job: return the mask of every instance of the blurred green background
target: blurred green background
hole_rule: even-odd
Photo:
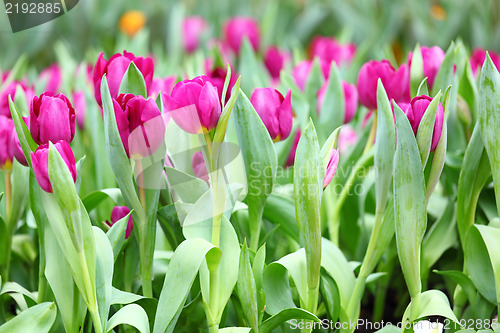
[[[97,52],[103,51],[108,55],[115,51],[124,37],[118,25],[121,16],[128,10],[141,10],[147,17],[145,40],[152,50],[166,50],[172,52],[172,40],[180,36],[179,25],[183,16],[202,15],[211,25],[208,35],[212,37],[220,37],[222,23],[230,16],[241,15],[256,17],[260,21],[263,47],[274,44],[291,49],[301,45],[305,47],[312,37],[317,34],[336,36],[342,41],[352,41],[365,50],[367,58],[383,58],[389,46],[400,59],[418,42],[422,45],[439,45],[445,50],[452,39],[461,39],[470,48],[481,47],[500,52],[500,0],[271,0],[220,0],[216,1],[196,0],[177,1],[169,0],[125,0],[121,1],[99,0],[80,0],[79,4],[69,12],[53,21],[28,30],[16,33],[11,32],[3,3],[0,15],[0,65],[2,69],[10,68],[22,53],[27,53],[31,63],[40,68],[56,61],[54,46],[57,41],[62,40],[77,60],[86,59],[94,63]]]

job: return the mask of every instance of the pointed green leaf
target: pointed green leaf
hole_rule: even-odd
[[[114,256],[114,260],[116,260],[118,256],[121,252],[126,241],[125,236],[126,238],[126,231],[128,224],[129,218],[132,213],[131,210],[126,216],[119,220],[114,223],[111,227],[106,233],[107,236],[111,245],[112,251]]]
[[[249,251],[245,241],[242,247],[240,255],[239,272],[237,287],[238,298],[239,298],[247,321],[250,327],[256,332],[258,332],[258,321],[259,315],[257,297],[257,289],[250,261]]]
[[[119,325],[126,324],[134,327],[142,333],[150,333],[149,322],[148,317],[146,311],[140,306],[136,304],[129,304],[119,310],[111,317],[107,323],[106,328],[106,332],[110,332],[114,328]]]
[[[285,309],[267,319],[262,323],[259,326],[258,332],[263,333],[269,333],[283,324],[288,321],[294,319],[298,320],[302,319],[307,320],[311,320],[316,322],[320,322],[319,318],[313,314],[305,310],[298,308],[288,308],[290,309]]]
[[[46,302],[34,306],[24,311],[20,314],[0,327],[0,333],[11,333],[15,332],[32,333],[48,333],[50,330],[55,320],[57,313],[57,309],[54,303]]]
[[[341,76],[335,62],[331,62],[330,72],[319,117],[318,130],[326,134],[330,133],[334,129],[339,127],[344,123],[345,115],[345,99]]]
[[[417,143],[419,149],[421,160],[423,167],[425,167],[427,160],[429,156],[432,142],[435,121],[441,95],[441,91],[439,91],[428,106],[423,116],[419,125],[416,137]]]
[[[29,130],[26,125],[21,116],[16,106],[9,95],[9,106],[12,118],[19,140],[20,144],[29,166],[31,167],[31,158],[30,153],[36,150],[38,146],[34,141]]]
[[[129,66],[123,77],[119,90],[119,94],[132,94],[138,96],[140,95],[147,98],[147,89],[145,81],[143,76],[133,61],[129,65]]]
[[[419,44],[417,43],[413,51],[412,56],[410,71],[410,91],[412,97],[417,96],[418,89],[424,77],[423,60]]]

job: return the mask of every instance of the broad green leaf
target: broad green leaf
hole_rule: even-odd
[[[127,304],[135,302],[141,299],[144,299],[144,296],[139,295],[128,292],[123,291],[113,287],[112,289],[112,293],[111,304]]]
[[[304,85],[304,92],[306,99],[309,103],[310,107],[309,112],[310,112],[309,117],[312,117],[313,119],[317,119],[317,94],[320,89],[324,83],[324,78],[320,64],[320,59],[317,57],[315,57],[310,71],[306,81]]]
[[[96,256],[96,291],[98,307],[103,329],[107,326],[106,324],[112,299],[112,285],[114,261],[113,253],[113,249],[109,239],[103,231],[99,227],[92,227],[94,235],[96,251],[99,255]]]
[[[297,308],[288,308],[290,309],[285,309],[267,319],[259,325],[258,332],[263,333],[270,333],[277,328],[286,322],[293,319],[299,320],[302,319],[307,320],[311,320],[316,322],[320,322],[319,318],[313,314],[303,309]]]
[[[468,274],[474,285],[481,295],[492,304],[497,304],[497,292],[495,275],[490,256],[489,250],[478,228],[471,226],[468,231],[465,238],[465,242],[463,246],[464,251],[465,267],[467,268]]]
[[[25,91],[22,86],[18,84],[16,87],[15,95],[14,99],[14,103],[22,118],[23,116],[28,118],[30,110],[30,105],[31,101],[28,101],[27,98]]]
[[[119,90],[119,94],[132,94],[138,96],[140,95],[147,98],[147,89],[145,81],[143,76],[133,61],[129,65],[129,66],[123,77]]]
[[[334,322],[338,320],[340,313],[341,309],[340,298],[340,293],[337,285],[334,280],[327,272],[322,270],[321,279],[320,289],[321,293],[328,315],[328,319]]]
[[[331,63],[329,76],[319,117],[318,126],[318,132],[321,132],[323,136],[326,136],[344,123],[345,115],[345,99],[341,76],[335,61]]]
[[[429,156],[433,137],[434,127],[435,122],[440,99],[441,95],[441,91],[439,91],[428,106],[423,116],[419,125],[417,133],[416,138],[417,143],[420,154],[422,166],[425,167]]]
[[[251,44],[245,35],[241,43],[239,59],[239,72],[244,79],[241,83],[241,87],[244,92],[248,93],[252,92],[255,87],[263,87],[268,86],[267,82],[270,82],[268,72],[262,67],[263,63],[258,60],[254,50]]]
[[[320,277],[321,259],[321,215],[320,211],[325,171],[316,132],[311,119],[309,123],[302,135],[298,144],[294,165],[294,187],[295,209],[298,225],[304,240],[306,257],[308,294],[312,297],[317,297]],[[315,302],[308,299],[306,301],[308,305],[308,310],[315,312],[317,300]]]
[[[417,43],[413,51],[412,56],[410,71],[410,92],[412,97],[417,96],[418,89],[424,77],[423,60],[419,44]]]
[[[133,212],[129,212],[126,216],[119,220],[114,223],[111,227],[106,233],[107,236],[111,245],[114,258],[115,262],[118,256],[121,252],[126,241],[125,236],[126,238],[126,231],[128,224],[129,218],[132,213]]]
[[[396,137],[393,112],[391,106],[381,79],[377,81],[377,110],[376,114],[377,120],[377,127],[374,157],[374,165],[376,169],[376,179],[375,183],[376,199],[376,207],[378,214],[383,214],[386,204],[392,178],[394,156],[396,148]]]
[[[11,333],[15,332],[32,333],[48,333],[50,330],[55,320],[57,313],[57,309],[54,303],[46,302],[34,306],[26,310],[0,327],[0,333]]]
[[[142,333],[148,333],[150,332],[148,316],[144,309],[140,306],[136,304],[129,304],[117,311],[109,320],[106,325],[106,332],[109,332],[115,328],[116,326],[126,324],[134,327]]]
[[[421,244],[427,221],[426,203],[424,177],[422,170],[422,165],[418,148],[410,123],[400,108],[394,103],[395,114],[397,129],[397,147],[394,160],[394,209],[396,240],[398,254],[403,274],[411,297],[417,295],[421,292],[420,263]]]
[[[89,194],[82,199],[82,201],[87,211],[89,212],[96,208],[101,202],[108,198],[110,198],[117,204],[122,196],[119,188],[110,188],[108,189],[104,189],[93,192]]]
[[[221,251],[210,243],[200,238],[192,238],[185,241],[178,246],[170,262],[165,278],[163,287],[158,301],[157,314],[155,318],[154,333],[173,332],[179,315],[186,300],[195,278],[202,264],[207,256],[213,259],[221,256]]]
[[[498,134],[500,131],[500,74],[488,54],[481,71],[479,85],[479,120],[481,131],[481,135],[487,152],[491,167],[497,205],[497,209],[500,213],[500,137]]]
[[[411,302],[408,306],[404,314],[403,318],[409,318],[409,321],[415,321],[418,319],[430,316],[442,316],[447,318],[453,321],[458,323],[458,320],[450,307],[450,304],[446,295],[442,292],[438,290],[429,290],[422,293],[421,297],[419,310],[415,317],[410,317]]]
[[[467,275],[462,272],[458,271],[440,271],[434,270],[433,272],[440,275],[451,278],[454,281],[460,286],[467,296],[468,300],[472,305],[475,301],[476,297],[476,289],[474,285]]]
[[[31,155],[30,157],[31,152],[36,150],[38,146],[34,141],[28,128],[22,118],[20,113],[9,95],[9,106],[12,118],[21,147],[27,162],[31,168]]]
[[[239,274],[237,284],[237,293],[239,298],[247,321],[251,328],[258,333],[259,315],[256,284],[252,269],[250,262],[249,251],[245,241],[242,247],[240,255],[239,268]]]
[[[478,117],[477,113],[478,107],[478,102],[479,96],[478,89],[476,83],[469,61],[467,60],[465,64],[464,71],[461,79],[459,84],[458,93],[466,102],[468,107],[471,112],[471,124],[475,124]]]
[[[185,203],[195,203],[202,195],[208,191],[208,184],[203,180],[194,176],[192,176],[179,170],[169,167],[165,167],[165,171],[167,175],[168,182],[177,196]]]

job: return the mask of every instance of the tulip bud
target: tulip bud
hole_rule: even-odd
[[[342,81],[343,88],[345,101],[344,114],[344,123],[347,123],[352,120],[356,113],[358,106],[358,95],[356,87],[354,84],[349,84],[348,82]],[[317,113],[319,114],[322,108],[325,96],[326,90],[328,86],[328,81],[326,81],[322,87],[318,92],[317,107]]]
[[[484,49],[478,48],[473,51],[469,60],[474,76],[476,75],[478,70],[482,67],[486,58],[486,52]],[[500,71],[500,54],[490,51],[488,51],[489,54],[492,61],[496,68]]]
[[[281,71],[285,63],[291,57],[285,52],[280,50],[276,47],[273,46],[268,49],[265,54],[264,59],[264,63],[270,74],[273,79],[279,79]]]
[[[298,63],[291,73],[299,89],[304,90],[304,88],[312,68],[313,64],[313,60],[305,60]],[[328,79],[330,68],[330,64],[320,59],[319,61],[321,70],[326,81]]]
[[[55,142],[63,140],[69,143],[73,140],[75,132],[75,110],[65,95],[61,94],[53,96],[52,93],[42,93],[39,97],[35,96],[32,101],[30,107],[30,132],[35,142],[39,144],[46,144],[50,141]]]
[[[339,160],[339,156],[338,149],[332,149],[329,155],[330,156],[327,156],[328,160],[325,172],[325,176],[324,181],[323,188],[325,188],[329,185],[333,178],[336,172],[338,166]]]
[[[14,81],[7,85],[4,90],[0,91],[0,115],[11,118],[9,103],[9,94],[14,102],[17,88],[19,86],[24,90],[26,97],[26,101],[31,101],[34,95],[34,90],[26,85],[23,81],[19,82],[20,81]],[[3,81],[5,82],[6,76]]]
[[[13,154],[16,160],[21,164],[27,167],[28,163],[25,156],[23,151],[16,131],[14,130],[12,134]],[[23,120],[29,129],[29,118],[27,117],[22,117]]]
[[[31,158],[34,174],[41,188],[45,191],[51,193],[53,192],[52,186],[49,177],[48,167],[49,163],[48,159],[49,157],[49,144],[45,144],[40,146],[39,146],[35,152],[31,152]],[[57,150],[68,167],[74,182],[76,181],[76,167],[75,160],[72,149],[66,141],[60,140],[53,145]]]
[[[357,85],[360,103],[369,109],[376,109],[377,105],[376,92],[377,94],[377,82],[380,77],[388,96],[389,100],[393,99],[397,102],[407,102],[410,100],[409,83],[409,69],[407,64],[403,64],[397,72],[387,60],[377,61],[372,60],[364,64],[361,69],[358,76]]]
[[[198,134],[210,131],[216,127],[221,113],[221,104],[217,88],[211,82],[207,76],[200,76],[190,80],[185,80],[180,82],[175,85],[170,96],[167,93],[162,95],[163,101],[166,108],[170,115],[177,125],[185,131],[192,134]]]
[[[78,92],[73,92],[72,96],[74,104],[74,106],[76,114],[76,122],[81,131],[82,130],[83,130],[85,126],[85,122],[86,102],[85,95],[83,91],[76,91]]]
[[[113,100],[114,106],[114,110],[118,129],[125,150],[128,156],[134,158],[139,158],[152,155],[160,148],[164,140],[165,130],[165,126],[160,112],[154,100],[130,94],[120,94],[117,99]]]
[[[351,126],[347,125],[341,128],[339,134],[338,144],[339,148],[339,153],[341,154],[345,154],[347,153],[349,148],[353,146],[356,143],[357,139],[357,133]]]
[[[130,212],[130,209],[126,206],[116,206],[112,209],[111,218],[111,222],[106,221],[106,222],[110,227],[120,220],[127,216]],[[126,229],[125,239],[129,238],[132,232],[133,228],[133,220],[132,215],[130,215],[128,221]]]
[[[445,52],[441,48],[437,46],[429,47],[422,46],[420,49],[423,61],[423,68],[424,76],[428,78],[427,81],[429,88],[432,89],[434,81],[436,77],[440,67],[445,57]],[[408,67],[411,68],[412,54],[411,51],[408,56]]]
[[[208,175],[206,165],[204,159],[203,154],[200,150],[193,155],[192,162],[192,168],[194,173],[196,177],[202,179],[208,183],[209,178]]]
[[[104,59],[103,53],[100,53],[94,69],[93,78],[94,92],[97,103],[102,107],[102,101],[100,89],[103,75],[106,74],[106,77],[111,97],[115,99],[118,97],[119,89],[123,78],[132,60],[144,77],[148,96],[152,85],[154,68],[153,61],[151,58],[135,57],[135,54],[124,51],[123,55],[119,53],[115,54],[108,60]]]
[[[224,26],[224,34],[225,40],[231,48],[236,54],[239,54],[240,48],[244,37],[247,37],[254,50],[257,51],[259,47],[260,41],[260,36],[258,23],[253,18],[243,17],[234,17],[229,19]]]
[[[13,133],[15,133],[13,121],[9,118],[2,115],[0,115],[0,170],[11,170],[12,166],[13,154],[13,144],[12,137]]]
[[[208,25],[206,21],[202,17],[198,16],[193,16],[185,18],[182,24],[182,41],[184,49],[187,53],[191,53],[195,51],[199,46],[200,38]]]
[[[290,134],[292,127],[292,120],[291,93],[290,89],[285,98],[283,96],[280,92],[273,88],[256,88],[253,93],[250,100],[255,109],[262,120],[274,142],[280,141],[286,139]]]
[[[57,63],[48,67],[41,72],[38,78],[39,81],[46,82],[45,88],[42,90],[54,94],[58,93],[61,87],[62,79],[62,73],[60,68]]]
[[[322,36],[316,36],[312,41],[310,45],[310,58],[317,57],[324,61],[328,63],[335,61],[339,66],[343,64],[349,64],[354,57],[356,50],[356,46],[353,44],[342,45],[334,38],[330,38]]]
[[[402,109],[405,113],[412,127],[414,133],[416,136],[421,121],[428,107],[432,100],[432,98],[426,95],[422,95],[416,97],[412,99],[409,105],[404,109]],[[443,106],[439,102],[436,116],[433,132],[431,148],[431,152],[435,150],[439,142],[441,135],[443,125],[444,111]]]

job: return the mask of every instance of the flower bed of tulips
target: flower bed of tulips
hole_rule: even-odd
[[[23,55],[11,68],[1,71],[0,104],[0,333],[23,332],[222,332],[447,332],[500,331],[498,320],[500,294],[500,55],[477,48],[472,50],[458,39],[446,48],[418,45],[398,60],[389,50],[387,59],[370,60],[356,44],[317,34],[308,45],[286,48],[263,44],[267,39],[255,18],[235,16],[225,22],[216,39],[208,34],[210,22],[196,15],[180,20],[178,42],[181,67],[165,72],[170,55],[144,47],[141,54],[121,49],[116,53],[100,52],[89,62],[79,62],[66,45],[57,43],[55,63],[38,72]],[[118,46],[135,48],[144,41],[142,13],[134,12],[123,17],[119,25],[128,36]]]

